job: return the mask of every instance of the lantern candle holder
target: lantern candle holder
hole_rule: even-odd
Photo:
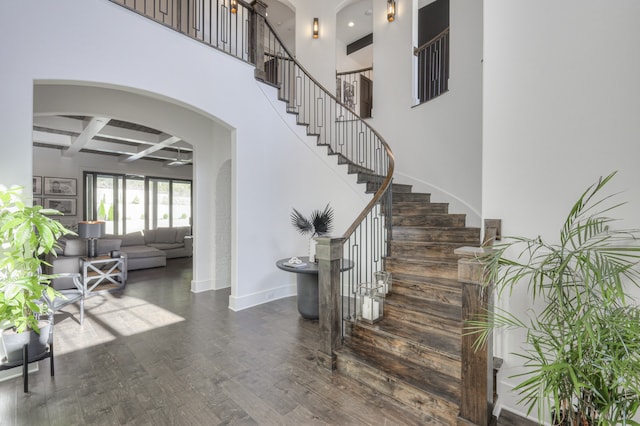
[[[391,292],[392,281],[391,278],[391,273],[383,271],[379,271],[374,273],[374,277],[376,286],[383,288],[379,291],[386,296]]]
[[[358,318],[363,321],[370,323],[377,322],[383,318],[384,302],[384,297],[383,288],[371,283],[364,283],[359,288],[358,307]]]

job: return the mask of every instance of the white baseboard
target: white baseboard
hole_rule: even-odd
[[[22,366],[18,366],[9,370],[0,371],[0,382],[6,381],[18,377],[22,377]],[[39,371],[39,362],[34,362],[29,364],[28,371],[29,373],[33,373]]]
[[[268,289],[263,291],[240,297],[230,296],[229,299],[229,309],[233,311],[238,311],[276,300],[296,295],[297,293],[296,285],[293,284],[275,288]]]
[[[192,280],[191,283],[191,292],[196,293],[198,293],[206,291],[214,290],[214,284],[212,280],[208,280],[198,281]]]

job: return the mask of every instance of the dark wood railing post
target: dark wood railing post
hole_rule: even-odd
[[[344,238],[317,237],[317,254],[319,274],[318,278],[319,284],[319,321],[320,347],[317,352],[317,364],[332,371],[336,369],[336,357],[334,351],[342,344],[341,321],[341,306],[340,273],[342,259]]]
[[[251,22],[251,35],[249,40],[250,44],[250,62],[255,65],[255,69],[254,74],[255,78],[261,81],[266,81],[266,76],[264,58],[264,45],[265,23],[267,5],[260,0],[256,0],[250,4],[253,6],[253,12]]]
[[[492,338],[490,337],[484,347],[474,350],[473,345],[476,339],[476,335],[465,335],[465,330],[463,329],[461,347],[461,360],[462,364],[461,381],[461,399],[458,425],[488,425],[491,419],[493,403],[493,351]],[[467,320],[477,320],[479,314],[486,314],[491,306],[489,302],[489,287],[484,285],[483,278],[484,265],[481,259],[490,249],[471,247],[462,247],[454,251],[459,256],[458,265],[458,280],[462,285],[462,312],[463,328]]]

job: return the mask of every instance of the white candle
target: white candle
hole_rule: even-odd
[[[363,296],[362,318],[372,321],[379,317],[379,303],[377,300],[373,299],[369,296]]]
[[[365,319],[372,320],[371,303],[371,298],[368,296],[363,296],[362,309],[362,317]]]
[[[383,288],[380,290],[385,293],[383,294],[387,294],[388,292],[388,288],[386,283],[382,280],[378,280],[378,286]]]

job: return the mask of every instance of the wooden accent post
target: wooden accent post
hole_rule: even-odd
[[[479,425],[484,426],[489,424],[492,416],[493,398],[493,351],[492,338],[490,337],[484,347],[474,350],[473,345],[476,339],[477,335],[465,335],[465,330],[463,330],[461,349],[462,370],[461,375],[461,395],[460,412],[458,418],[458,425]],[[482,255],[487,254],[491,249],[471,247],[462,247],[454,251],[459,256],[458,265],[458,280],[462,285],[462,318],[464,327],[468,320],[477,319],[477,315],[486,313],[490,308],[488,287],[483,285],[483,275],[484,265],[481,260]]]
[[[253,6],[253,11],[250,28],[250,62],[255,65],[254,75],[257,80],[266,81],[266,76],[264,58],[264,43],[265,21],[267,5],[260,0],[256,0],[250,4]]]
[[[318,237],[316,256],[318,260],[319,272],[318,278],[319,286],[319,319],[320,347],[317,352],[317,364],[332,371],[336,369],[336,357],[334,351],[342,344],[341,321],[341,305],[340,274],[344,238]]]

